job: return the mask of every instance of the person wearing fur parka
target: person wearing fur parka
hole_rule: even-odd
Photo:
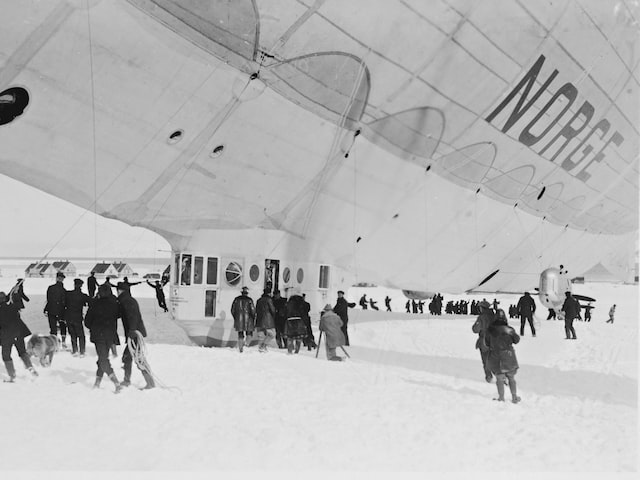
[[[330,304],[324,306],[319,325],[319,330],[325,334],[325,343],[327,359],[331,361],[342,361],[344,357],[336,356],[336,348],[346,345],[344,334],[342,330],[343,323],[341,319],[333,310]]]
[[[513,345],[520,341],[520,337],[513,328],[508,325],[507,319],[503,310],[498,309],[496,318],[488,328],[485,335],[485,340],[489,349],[488,364],[492,372],[496,377],[496,383],[499,397],[494,400],[504,401],[504,394],[505,376],[508,383],[512,397],[512,402],[516,403],[520,401],[520,397],[517,396],[517,391],[515,377],[519,366]]]

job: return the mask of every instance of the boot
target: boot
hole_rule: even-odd
[[[100,376],[96,376],[95,383],[94,381],[93,389],[95,389],[99,388],[101,383],[102,377]]]
[[[9,378],[8,382],[14,382],[15,376],[16,378],[15,368],[12,360],[10,360],[4,362]]]
[[[239,335],[238,340],[238,344],[239,352],[241,353],[243,352],[244,342],[244,337],[240,337]]]
[[[247,334],[244,342],[247,348],[251,347],[252,336],[251,334]]]
[[[155,383],[152,377],[149,372],[145,371],[142,371],[143,378],[144,378],[146,382],[146,386],[142,388],[144,389],[151,389],[155,387]]]
[[[119,382],[117,378],[114,373],[113,373],[109,375],[110,380],[111,379],[115,386],[115,392],[113,393],[119,393],[122,389],[122,387]]]
[[[20,356],[27,370],[31,372],[32,376],[38,376],[37,372],[34,368],[31,362],[29,354],[25,353],[24,354]]]
[[[301,340],[297,339],[295,341],[295,353],[298,354],[301,346]]]
[[[132,369],[132,365],[130,364],[125,364],[123,368],[124,368],[124,380],[119,384],[123,387],[128,387],[130,384],[130,378]]]

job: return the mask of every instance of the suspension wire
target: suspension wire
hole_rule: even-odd
[[[73,230],[89,211],[93,210],[94,214],[97,214],[97,203],[126,172],[131,168],[142,153],[153,141],[156,137],[151,137],[138,151],[132,158],[104,189],[101,194],[97,194],[97,187],[94,187],[94,199],[91,205],[83,210],[76,220],[58,239],[53,245],[37,263],[43,262],[68,234]],[[217,71],[219,67],[217,67],[206,77],[194,91],[197,92]],[[190,100],[194,97],[195,92],[178,107],[177,112],[181,111]],[[96,142],[95,143],[96,131],[94,127],[94,164],[97,165]],[[93,88],[92,89],[92,106],[94,121],[95,119],[95,98]],[[171,121],[167,120],[160,130],[164,129]],[[97,182],[96,177],[96,167],[94,167],[94,182]],[[97,233],[94,236],[94,242],[97,242]],[[95,230],[97,232],[97,220],[96,218]],[[94,249],[98,248],[94,243]]]
[[[94,262],[97,261],[97,181],[97,146],[96,123],[95,90],[94,62],[93,55],[93,47],[91,23],[91,9],[89,5],[89,0],[85,0],[85,4],[87,13],[87,22],[89,57],[90,75],[91,79],[90,83],[91,103],[92,124],[93,172],[93,190],[94,236]]]

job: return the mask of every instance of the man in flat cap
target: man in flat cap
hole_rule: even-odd
[[[342,321],[342,325],[341,327],[344,337],[346,346],[349,346],[349,339],[347,330],[348,318],[348,308],[353,308],[356,306],[355,302],[348,302],[344,297],[344,291],[340,290],[337,293],[338,297],[335,305],[332,311],[339,316]]]

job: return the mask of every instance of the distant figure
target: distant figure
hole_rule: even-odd
[[[370,298],[369,300],[369,304],[372,310],[374,310],[378,311],[380,309],[377,306],[377,302]]]
[[[130,380],[132,371],[133,355],[130,349],[129,342],[134,350],[139,348],[138,342],[139,340],[137,332],[144,337],[148,335],[143,321],[138,302],[131,296],[129,283],[122,282],[118,282],[117,287],[119,310],[118,315],[122,320],[126,341],[126,345],[122,357],[124,372],[124,378],[121,384],[122,388],[130,385]],[[142,375],[146,383],[144,389],[151,389],[155,387],[155,383],[149,371],[136,361],[136,364]]]
[[[156,296],[157,302],[160,308],[162,308],[165,312],[169,311],[166,305],[165,295],[164,294],[163,287],[160,282],[161,281],[156,280],[154,285],[147,279],[146,281],[149,286],[155,289]]]
[[[411,313],[411,300],[408,299],[405,305],[406,311],[406,313]]]
[[[591,304],[589,301],[587,305],[582,307],[585,310],[584,319],[586,322],[590,322],[591,320],[591,311],[594,307]]]
[[[344,291],[340,290],[337,292],[338,298],[334,307],[333,310],[340,318],[342,320],[342,324],[341,329],[343,333],[345,341],[345,345],[349,347],[349,338],[347,328],[349,319],[348,318],[348,308],[353,308],[357,305],[353,302],[348,302],[344,297]]]
[[[305,303],[298,288],[292,288],[286,305],[287,319],[286,318],[285,332],[287,339],[287,346],[288,354],[299,353],[300,348],[302,341],[307,335],[306,320],[305,316],[307,316]]]
[[[345,345],[345,339],[342,330],[342,321],[338,315],[333,311],[330,304],[326,304],[320,317],[319,330],[325,333],[325,346],[327,359],[331,361],[342,361],[344,357],[336,356],[336,350],[337,347]]]
[[[142,283],[141,281],[137,282],[129,282],[128,278],[126,275],[123,279],[123,282],[119,282],[119,283],[123,283],[129,286],[129,287],[137,285]]]
[[[418,312],[418,305],[414,298],[413,300],[412,298],[411,302],[412,308],[412,313],[417,314]]]
[[[274,338],[276,334],[275,329],[275,325],[276,309],[273,301],[271,297],[269,288],[264,288],[262,296],[256,301],[256,329],[258,333],[259,345],[259,352],[267,352],[267,345],[270,340]]]
[[[102,284],[104,284],[108,285],[111,289],[115,288],[115,285],[112,284],[111,281],[112,276],[106,276],[105,282]]]
[[[577,339],[575,330],[573,326],[573,321],[578,315],[579,310],[580,306],[578,302],[571,294],[572,293],[568,291],[564,293],[566,297],[562,307],[562,312],[564,312],[564,316],[565,328],[566,339]]]
[[[554,309],[550,308],[548,310],[548,316],[546,320],[551,320],[551,319],[555,320],[556,318],[556,313]]]
[[[425,302],[421,300],[419,301],[418,302],[418,309],[420,314],[424,313],[423,309],[424,305]]]
[[[5,292],[0,292],[0,342],[2,359],[9,376],[8,382],[14,382],[16,375],[15,368],[11,356],[11,350],[15,346],[19,356],[22,360],[25,366],[34,376],[38,375],[31,363],[29,354],[27,353],[24,338],[31,335],[31,331],[21,319],[17,305],[7,303],[8,297]]]
[[[64,316],[66,292],[64,288],[63,283],[65,276],[61,271],[56,274],[56,283],[48,287],[46,295],[46,303],[43,311],[48,317],[51,335],[57,335],[59,328],[61,335],[61,345],[63,349],[67,350],[66,339],[66,335],[67,331],[66,324],[64,320]]]
[[[9,303],[16,305],[18,311],[25,308],[23,301],[29,302],[31,300],[24,294],[23,287],[24,279],[18,278],[16,284],[12,288],[9,293]]]
[[[368,307],[366,296],[366,294],[363,294],[359,301],[359,305],[361,306],[363,310],[366,310]]]
[[[95,277],[95,271],[91,271],[90,275],[87,280],[88,294],[92,299],[95,295],[98,283]]]
[[[515,375],[519,367],[513,346],[519,342],[520,338],[512,327],[509,327],[504,311],[500,308],[497,312],[496,318],[487,329],[485,339],[490,351],[489,353],[488,360],[491,372],[496,375],[496,382],[498,393],[498,398],[493,399],[499,401],[504,401],[504,393],[505,377],[506,377],[512,397],[512,403],[518,403],[521,399],[517,394]]]
[[[385,302],[386,310],[387,312],[391,312],[391,305],[390,307],[391,298],[387,295],[385,298]]]
[[[256,312],[253,300],[248,295],[248,289],[245,285],[241,290],[241,295],[237,296],[234,300],[231,307],[231,313],[234,319],[234,328],[237,332],[238,336],[238,344],[239,352],[242,353],[245,342],[245,332],[246,334],[246,343],[248,346],[252,338],[255,325]]]
[[[66,292],[66,306],[64,316],[71,339],[72,356],[77,356],[84,357],[86,349],[86,340],[83,325],[84,316],[83,311],[84,306],[88,305],[91,299],[88,295],[84,294],[81,290],[83,280],[76,278],[74,281],[74,289]]]
[[[533,315],[536,309],[536,305],[534,299],[530,296],[529,292],[524,292],[524,294],[519,300],[516,307],[517,309],[517,313],[520,317],[521,322],[520,329],[520,336],[524,336],[524,331],[526,322],[528,321],[533,337],[535,337],[536,333],[533,321]]]
[[[481,358],[486,381],[491,382],[493,375],[488,363],[489,348],[485,340],[485,335],[488,328],[493,322],[495,317],[490,304],[484,298],[478,305],[481,312],[472,327],[472,331],[478,335],[475,348],[480,350]]]
[[[496,311],[498,310],[498,306],[500,302],[495,298],[494,297],[493,303],[493,307],[494,311]]]
[[[116,393],[120,392],[122,388],[114,372],[109,359],[109,350],[112,345],[119,344],[117,332],[117,320],[119,312],[119,306],[118,301],[113,294],[110,286],[106,282],[99,286],[96,299],[90,303],[85,319],[85,325],[90,331],[90,340],[95,346],[97,357],[97,368],[95,382],[93,388],[99,388],[104,374],[107,374],[114,384]]]
[[[608,323],[614,323],[614,318],[616,306],[616,304],[615,304],[610,308],[609,313],[609,319],[605,322]]]
[[[286,306],[287,300],[280,295],[280,290],[276,289],[273,294],[273,302],[275,309],[275,319],[276,341],[278,347],[282,349],[286,347],[285,324],[286,326]]]

